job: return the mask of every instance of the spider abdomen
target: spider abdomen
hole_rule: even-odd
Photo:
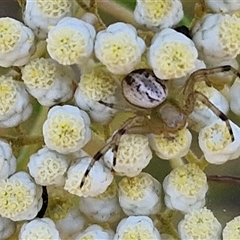
[[[164,82],[164,81],[156,77],[152,70],[146,69],[139,69],[133,71],[124,78],[122,82],[122,88],[123,94],[127,101],[133,105],[143,108],[153,108],[157,106],[163,102],[167,97],[168,95],[168,91],[167,87]]]

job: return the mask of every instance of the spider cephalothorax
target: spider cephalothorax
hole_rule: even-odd
[[[158,135],[163,133],[167,136],[172,136],[173,133],[185,127],[187,122],[188,117],[194,109],[196,101],[200,101],[213,111],[216,115],[225,122],[233,142],[234,140],[233,133],[227,116],[222,112],[213,104],[209,101],[207,97],[200,92],[194,90],[195,83],[199,81],[205,81],[208,85],[212,85],[207,78],[208,75],[224,72],[231,72],[240,78],[240,75],[237,70],[228,65],[209,69],[200,69],[191,74],[184,86],[180,103],[173,99],[168,99],[168,91],[166,81],[156,77],[152,70],[148,69],[142,69],[134,70],[125,77],[122,82],[122,93],[127,102],[140,110],[134,110],[136,116],[129,119],[118,129],[107,144],[99,151],[94,155],[92,160],[84,174],[80,186],[81,188],[83,186],[85,179],[95,162],[99,160],[109,149],[112,149],[114,154],[113,167],[116,165],[116,154],[121,136],[126,133],[140,133],[145,134],[152,133]],[[101,103],[112,108],[118,108],[117,104],[105,103],[101,101]]]

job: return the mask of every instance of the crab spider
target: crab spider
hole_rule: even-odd
[[[211,103],[205,95],[198,91],[194,90],[195,83],[199,81],[205,81],[208,86],[212,86],[207,77],[216,73],[231,72],[238,77],[240,77],[240,73],[235,69],[228,65],[207,69],[200,69],[191,74],[183,88],[181,102],[168,97],[168,88],[165,80],[162,80],[156,77],[152,70],[148,69],[137,69],[128,74],[122,81],[122,94],[129,104],[135,106],[134,111],[137,115],[129,119],[115,132],[110,141],[97,152],[93,157],[81,180],[80,187],[82,187],[88,174],[96,161],[100,160],[103,155],[111,148],[114,154],[113,167],[116,165],[116,156],[121,136],[127,133],[142,133],[144,134],[153,133],[157,135],[163,133],[167,136],[185,127],[189,116],[195,108],[196,101],[200,101],[213,111],[213,113],[225,122],[232,140],[235,141],[230,123],[226,115],[218,109],[215,105]],[[115,104],[107,103],[101,101],[99,102],[109,107],[118,109],[120,107]]]

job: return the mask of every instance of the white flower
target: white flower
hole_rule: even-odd
[[[142,53],[144,52],[146,47],[144,42],[141,38],[137,36],[137,31],[132,25],[119,22],[109,25],[107,29],[99,32],[96,37],[95,46],[94,48],[96,57],[105,65],[109,71],[115,74],[127,74],[131,72],[140,61]]]
[[[0,40],[0,66],[4,67],[17,66],[21,66],[27,63],[32,55],[30,54],[34,52],[34,35],[31,29],[25,26],[20,22],[14,19],[6,17],[2,17],[0,20],[0,33],[1,31]]]
[[[113,175],[109,169],[105,167],[101,161],[97,161],[91,169],[82,187],[80,189],[80,184],[84,174],[89,164],[92,159],[91,157],[85,157],[77,161],[68,169],[67,174],[67,178],[65,184],[64,189],[71,193],[79,196],[88,197],[94,197],[104,192],[111,183],[113,179]]]
[[[117,186],[115,182],[113,181],[103,193],[95,197],[81,197],[79,203],[79,208],[81,212],[85,214],[85,216],[93,222],[98,222],[100,223],[105,222],[110,223],[119,220],[121,211],[121,208],[118,201],[118,197]]]
[[[83,21],[76,18],[66,17],[57,23],[57,25],[51,28],[48,34],[47,43],[47,49],[50,56],[55,60],[61,64],[66,65],[70,65],[85,62],[91,54],[93,50],[93,43],[95,36],[95,30],[93,26]]]
[[[205,202],[205,196],[208,189],[207,179],[205,173],[195,164],[187,164],[178,167],[172,170],[165,178],[163,183],[163,187],[165,194],[165,203],[167,207],[171,209],[178,210],[184,213],[190,212],[195,209],[198,209],[204,206]]]
[[[145,216],[130,216],[130,217],[122,219],[118,225],[116,231],[116,233],[113,239],[116,240],[130,239],[147,240],[145,239],[151,240],[162,240],[158,231],[154,226],[152,221],[149,217]]]
[[[86,225],[86,220],[85,218],[80,212],[77,207],[73,207],[68,211],[64,217],[56,221],[55,220],[56,227],[60,233],[63,239],[70,239],[72,235],[77,234],[78,232],[83,230],[85,223]]]
[[[239,95],[240,91],[240,78],[236,78],[233,84],[230,88],[229,94],[230,100],[230,108],[235,114],[240,115],[240,99]]]
[[[55,106],[50,109],[48,113],[47,119],[43,125],[43,134],[45,143],[48,148],[56,151],[63,154],[66,154],[77,151],[81,148],[91,139],[90,120],[86,112],[83,111],[76,107],[68,105],[62,106]]]
[[[0,215],[0,239],[3,240],[9,239],[14,233],[16,229],[15,223],[14,222],[7,218],[1,217]]]
[[[152,154],[151,150],[149,146],[148,139],[146,136],[139,134],[124,134],[120,140],[116,158],[116,164],[117,165],[113,166],[113,153],[111,149],[105,154],[103,158],[105,163],[117,173],[117,174],[126,176],[131,177],[135,176],[141,172],[143,168],[147,166],[152,158]]]
[[[131,178],[123,178],[119,183],[119,202],[123,210],[126,215],[151,215],[155,214],[160,211],[161,203],[161,184],[154,178],[150,174],[146,173],[141,173],[135,177]]]
[[[177,0],[150,0],[152,1],[146,0],[137,0],[137,4],[134,10],[134,17],[136,21],[138,23],[143,25],[152,30],[157,31],[162,30],[160,29],[171,27],[177,24],[183,17],[183,10],[181,1]]]
[[[44,106],[52,106],[70,100],[73,96],[73,85],[74,75],[72,69],[69,67],[61,65],[51,59],[38,58],[31,61],[27,64],[21,69],[22,74],[22,78],[27,89],[30,94],[37,99],[40,104]]]
[[[18,172],[13,175],[9,178],[5,180],[0,180],[0,213],[2,217],[9,218],[14,221],[29,220],[35,217],[42,206],[42,187],[35,184],[29,174],[22,172]]]
[[[202,93],[203,95],[207,97],[210,102],[214,104],[217,108],[225,114],[227,114],[229,109],[229,104],[227,100],[218,90],[213,87],[208,87],[204,81],[199,82],[195,83],[194,90],[195,90]],[[214,121],[219,119],[219,117],[207,106],[200,101],[196,101],[193,112],[188,116],[193,120],[198,123],[201,128],[210,124]]]
[[[184,219],[179,223],[178,228],[178,229],[181,239],[195,240],[196,239],[209,239],[220,240],[221,238],[221,232],[222,228],[221,225],[215,217],[211,211],[205,208],[201,208],[203,209],[194,210],[185,215]]]
[[[94,240],[112,240],[114,234],[113,233],[111,230],[106,230],[101,227],[101,226],[94,224],[92,225],[91,225],[82,232],[76,236],[75,235],[74,240],[85,240],[89,239]]]
[[[5,179],[7,178],[16,171],[16,159],[14,155],[13,154],[11,146],[6,142],[5,141],[0,139],[0,179]]]
[[[0,76],[0,127],[5,128],[14,127],[18,125],[20,123],[24,121],[31,115],[32,111],[32,106],[29,100],[29,96],[25,89],[23,84],[19,82],[15,81],[14,81],[12,77],[2,76]]]
[[[209,125],[201,129],[199,133],[198,139],[199,145],[207,161],[213,164],[221,164],[229,160],[235,159],[240,156],[240,129],[237,125],[230,121],[230,125],[233,131],[234,141],[232,141],[231,136],[225,122],[220,119],[213,122]]]
[[[150,134],[149,137],[149,141],[150,147],[154,150],[156,154],[159,158],[168,160],[171,159],[176,158],[180,158],[186,155],[189,150],[192,141],[192,137],[191,133],[187,128],[183,128],[183,129],[178,131],[173,135],[169,137],[167,137],[163,134],[159,135]]]
[[[210,9],[215,12],[231,12],[240,10],[240,2],[233,0],[217,0],[219,1],[211,0],[205,0],[206,6]]]
[[[222,234],[223,240],[236,240],[240,239],[239,231],[240,225],[240,216],[235,217],[233,220],[232,220],[226,223],[226,225],[223,230]]]
[[[72,14],[72,10],[73,4],[72,0],[59,0],[51,1],[31,0],[26,0],[26,3],[23,15],[23,19],[26,25],[28,25],[35,33],[38,37],[42,39],[47,37],[47,34],[50,26],[52,26],[56,25],[58,21],[62,19],[64,17],[73,15]]]
[[[148,53],[148,62],[157,77],[161,79],[166,79],[179,78],[184,76],[191,72],[196,66],[197,59],[198,53],[193,42],[189,38],[178,32],[172,29],[168,28],[155,35],[153,39],[150,47]]]
[[[199,52],[200,57],[208,63],[216,62],[220,62],[231,59],[235,58],[240,52],[240,44],[239,40],[240,36],[240,18],[235,15],[222,14],[205,14],[204,17],[199,20],[192,30],[193,32],[193,40]]]
[[[64,185],[65,179],[65,174],[69,165],[66,157],[65,156],[58,153],[50,150],[45,147],[41,149],[36,153],[30,156],[30,160],[28,163],[29,172],[36,182],[37,184],[45,186],[52,185],[52,184],[59,185]]]
[[[117,101],[115,95],[117,87],[115,76],[105,69],[96,67],[89,73],[83,73],[81,76],[80,81],[74,95],[76,103],[79,107],[87,112],[92,120],[104,124],[108,122],[113,116],[116,112],[116,110],[108,107],[103,104],[99,104],[101,103],[97,102],[101,100],[108,103],[114,103]]]
[[[49,218],[37,218],[27,223],[24,223],[21,228],[20,231],[18,238],[20,240],[26,240],[41,239],[56,240],[60,240],[60,238],[58,230],[57,230],[54,222]]]

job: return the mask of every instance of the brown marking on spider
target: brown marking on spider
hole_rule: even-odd
[[[174,133],[186,126],[189,114],[191,114],[194,109],[197,100],[200,101],[213,111],[221,120],[225,122],[233,142],[234,138],[230,123],[226,115],[222,112],[213,104],[209,101],[207,97],[200,92],[194,90],[195,83],[199,81],[205,81],[209,87],[213,84],[206,77],[210,75],[223,72],[231,72],[238,77],[240,77],[240,73],[235,69],[228,65],[208,69],[200,69],[191,74],[183,88],[181,99],[178,103],[175,99],[168,98],[167,82],[156,77],[152,70],[148,69],[142,69],[134,70],[123,79],[122,84],[122,92],[125,99],[132,105],[138,108],[137,112],[134,108],[136,116],[127,120],[117,131],[112,137],[112,139],[99,151],[94,155],[91,162],[85,172],[80,184],[80,187],[82,187],[88,174],[95,162],[101,159],[108,150],[112,149],[114,155],[113,162],[113,168],[116,164],[116,156],[121,136],[126,133],[139,133],[144,134],[153,133],[157,135],[163,133],[167,136],[171,137],[173,133]],[[112,108],[124,110],[124,107],[114,104],[101,101],[100,103]]]

